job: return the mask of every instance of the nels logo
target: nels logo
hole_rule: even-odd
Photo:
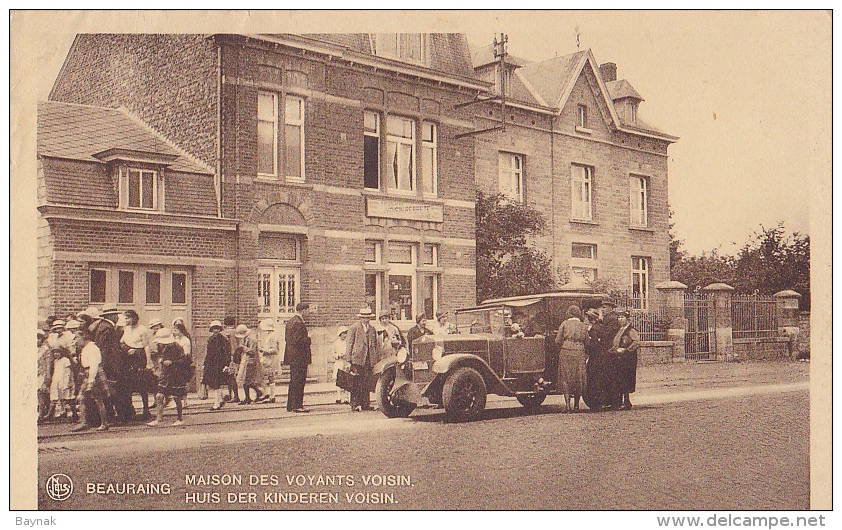
[[[45,487],[47,495],[52,499],[56,501],[62,501],[69,498],[73,491],[73,483],[69,476],[59,473],[50,476],[46,482]]]

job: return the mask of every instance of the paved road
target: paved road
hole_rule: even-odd
[[[803,509],[809,506],[809,426],[807,382],[703,390],[689,390],[640,396],[632,412],[562,415],[559,398],[550,398],[540,414],[528,414],[512,400],[493,400],[481,421],[468,424],[448,424],[439,410],[423,410],[404,420],[389,420],[376,413],[340,414],[322,413],[307,417],[258,419],[244,424],[230,423],[143,431],[145,436],[61,437],[39,444],[39,483],[54,473],[68,473],[77,489],[69,501],[55,502],[39,491],[39,506],[44,509],[182,509],[186,508],[315,509],[371,508],[414,509]],[[87,483],[113,484],[168,485],[169,494],[88,494]],[[242,486],[187,485],[187,475],[222,475],[242,477]],[[272,485],[249,485],[250,476],[263,474]],[[229,503],[228,493],[246,493],[229,500],[250,501],[248,493],[255,493],[252,504]],[[388,482],[396,485],[364,485],[368,476]],[[289,486],[301,475],[305,484]]]

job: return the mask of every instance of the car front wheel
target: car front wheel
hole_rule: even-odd
[[[390,396],[392,390],[394,386],[396,375],[395,369],[390,369],[383,372],[378,379],[375,390],[376,403],[380,411],[386,416],[390,418],[404,418],[409,416],[415,408],[414,404],[406,402],[392,400]]]
[[[487,395],[486,386],[482,377],[475,369],[463,367],[455,370],[445,381],[442,391],[442,399],[447,416],[454,421],[470,421],[476,419],[484,409]]]

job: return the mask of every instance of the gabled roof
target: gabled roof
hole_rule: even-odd
[[[186,152],[176,147],[147,125],[123,110],[51,101],[38,102],[37,145],[37,155],[94,162],[99,162],[111,155],[153,160],[171,164],[170,168],[175,171],[205,174],[213,174],[214,170],[194,159]]]
[[[587,58],[588,52],[581,51],[573,54],[557,57],[544,61],[527,64],[519,69],[520,74],[527,79],[532,86],[550,106],[559,109],[563,106],[562,97],[565,92],[569,93],[568,85],[572,91],[572,86],[575,82],[582,67]]]
[[[645,101],[626,79],[611,81],[606,83],[606,87],[612,100],[616,100],[626,98],[632,98],[641,101]]]

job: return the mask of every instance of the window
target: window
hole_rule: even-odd
[[[577,108],[577,124],[576,122],[577,127],[587,128],[587,107],[584,105],[578,105]]]
[[[289,268],[281,266],[266,266],[258,268],[258,301],[259,317],[264,318],[275,318],[292,315],[295,311],[295,307],[300,299],[300,283],[299,278],[300,274],[298,268]]]
[[[375,43],[374,50],[376,55],[386,57],[397,59],[416,64],[425,64],[427,59],[426,48],[426,35],[418,33],[384,33],[374,35]]]
[[[432,244],[424,244],[422,248],[422,264],[430,266],[437,266],[438,249],[438,245]]]
[[[138,209],[155,210],[159,208],[158,193],[158,183],[157,172],[152,170],[145,170],[125,167],[121,167],[119,175],[119,187],[120,207],[126,209]]]
[[[278,120],[278,114],[277,95],[273,93],[261,92],[258,95],[258,174],[265,175],[277,176]]]
[[[289,180],[304,181],[304,99],[294,96],[286,96],[285,101],[285,139],[284,162],[284,175]]]
[[[118,272],[118,303],[123,304],[130,304],[134,302],[134,272],[122,270]]]
[[[304,131],[305,111],[304,98],[289,95],[284,98],[283,112],[284,114],[283,143],[281,147],[282,159],[282,173],[287,180],[303,182],[305,173],[304,168]],[[279,116],[278,95],[270,92],[258,92],[258,152],[257,169],[258,175],[278,177],[279,134]]]
[[[504,66],[502,68],[498,65],[495,70],[495,88],[498,94],[504,93],[509,95],[512,93],[511,82],[511,71]]]
[[[648,286],[649,282],[648,274],[650,266],[649,262],[650,258],[646,257],[637,257],[633,256],[631,259],[631,279],[633,303],[634,308],[647,309],[648,305]]]
[[[371,111],[365,111],[364,116],[364,187],[371,189],[380,189],[380,115]]]
[[[499,191],[510,199],[523,202],[524,198],[523,187],[523,155],[504,153],[499,154]]]
[[[579,267],[573,266],[571,268],[572,276],[579,279],[583,280],[587,283],[593,283],[597,278],[597,273],[598,269],[589,267]]]
[[[172,272],[172,293],[171,300],[173,304],[186,304],[187,282],[187,274],[182,272]]]
[[[146,271],[145,278],[146,304],[161,304],[161,274],[157,272]]]
[[[422,125],[421,171],[422,175],[422,192],[426,195],[437,195],[437,131],[436,124],[425,122]]]
[[[105,270],[97,269],[90,269],[90,303],[104,303],[106,300],[106,296],[107,274]]]
[[[630,123],[635,124],[636,122],[637,108],[637,104],[634,102],[630,101],[629,104],[629,111]]]
[[[591,220],[593,215],[592,204],[593,168],[586,166],[578,166],[574,165],[572,168],[571,188],[572,202],[572,207],[571,218],[579,220]]]
[[[388,276],[388,291],[387,300],[389,312],[394,320],[409,321],[413,320],[415,312],[415,280],[416,276],[417,246],[411,243],[391,242],[388,247],[388,261],[389,265]]]
[[[365,241],[365,255],[364,259],[365,263],[377,264],[381,263],[381,243],[377,241]]]
[[[593,244],[583,243],[577,243],[573,242],[571,248],[571,257],[574,258],[594,260],[597,259],[597,246]]]
[[[421,280],[421,291],[420,295],[422,303],[421,305],[421,309],[427,318],[435,318],[436,310],[438,306],[438,275],[434,274],[423,274]]]
[[[634,175],[630,177],[629,184],[630,222],[632,226],[644,227],[648,226],[648,178]]]
[[[409,191],[415,190],[415,121],[410,119],[396,116],[388,116],[386,121],[387,133],[387,165],[386,179],[387,188],[396,190]]]

